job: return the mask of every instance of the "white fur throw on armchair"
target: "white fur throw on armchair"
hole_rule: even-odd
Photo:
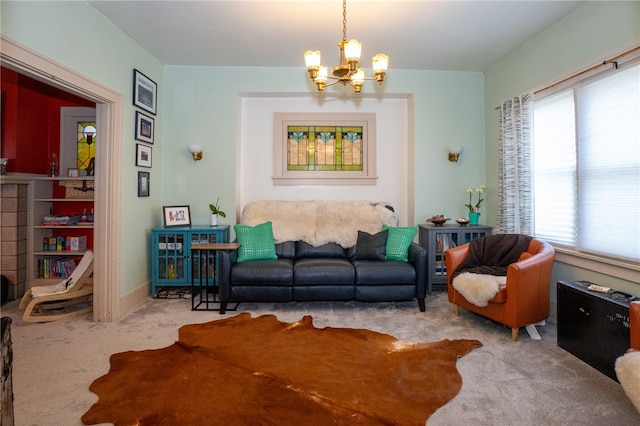
[[[329,243],[336,243],[346,248],[356,245],[358,230],[374,234],[382,230],[382,225],[397,226],[399,222],[397,214],[391,209],[389,203],[381,202],[357,201],[258,201],[247,204],[243,210],[240,223],[253,226],[269,221],[272,222],[275,243],[300,240],[316,247]]]

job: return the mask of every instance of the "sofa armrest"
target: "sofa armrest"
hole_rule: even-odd
[[[218,261],[219,261],[218,270],[219,275],[218,278],[218,289],[220,300],[223,302],[228,302],[230,298],[231,276],[231,270],[234,264],[237,263],[237,250],[231,251],[222,251],[218,252],[219,256]]]
[[[412,264],[416,272],[416,294],[418,298],[424,298],[427,292],[426,277],[427,250],[423,247],[417,244],[412,242],[409,248],[408,255],[408,262]]]
[[[446,250],[444,254],[445,256],[446,269],[447,273],[447,284],[450,285],[451,283],[451,278],[452,274],[455,270],[464,260],[468,256],[469,250],[469,243]]]

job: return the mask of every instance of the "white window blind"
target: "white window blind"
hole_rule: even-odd
[[[541,238],[569,246],[582,251],[638,261],[640,257],[640,65],[636,64],[622,69],[608,71],[596,79],[567,88],[560,93],[534,101],[534,152],[535,234]]]

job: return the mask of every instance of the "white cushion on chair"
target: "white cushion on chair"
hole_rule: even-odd
[[[464,272],[456,276],[453,280],[452,285],[467,301],[479,307],[483,307],[487,306],[490,300],[498,293],[500,284],[506,284],[506,276],[499,276],[484,274],[479,274]]]

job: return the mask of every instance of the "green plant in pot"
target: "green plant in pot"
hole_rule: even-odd
[[[209,207],[211,211],[211,226],[217,226],[218,222],[218,216],[225,218],[226,217],[226,213],[220,209],[219,204],[219,196],[215,204],[209,204]]]
[[[479,218],[480,214],[479,210],[481,205],[484,200],[481,195],[487,192],[487,187],[483,184],[476,189],[472,188],[468,188],[466,191],[469,195],[469,203],[464,205],[469,209],[469,219],[471,225],[478,225]],[[478,193],[478,201],[474,206],[472,203],[472,197],[474,193]]]

